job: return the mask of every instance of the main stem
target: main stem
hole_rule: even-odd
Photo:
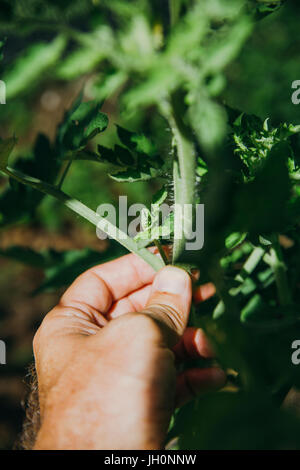
[[[162,259],[158,256],[154,255],[145,248],[138,248],[136,242],[124,232],[119,229],[106,219],[102,217],[79,201],[69,196],[58,188],[42,181],[24,174],[14,169],[8,167],[1,170],[8,176],[14,179],[20,183],[31,187],[43,193],[51,196],[57,199],[74,212],[84,218],[113,238],[131,252],[139,256],[152,267],[157,271],[165,265]]]
[[[192,217],[189,219],[185,218],[186,211],[185,207],[189,205],[194,207],[195,193],[195,151],[194,146],[186,131],[180,115],[175,106],[173,106],[173,111],[169,119],[173,133],[176,149],[176,154],[174,155],[173,168],[174,193],[175,197],[174,226],[173,264],[177,261],[179,257],[184,250],[186,241],[186,236],[192,233],[193,222]]]

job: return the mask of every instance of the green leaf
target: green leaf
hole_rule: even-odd
[[[126,82],[127,78],[127,73],[122,70],[114,70],[107,73],[96,82],[91,85],[91,91],[95,98],[101,101],[106,99],[110,97]]]
[[[198,157],[196,161],[196,170],[197,174],[201,177],[207,174],[208,170],[208,167],[206,163],[201,157]]]
[[[77,97],[76,97],[71,106],[64,114],[62,122],[58,126],[55,144],[56,150],[58,154],[59,152],[59,156],[62,156],[64,150],[63,147],[63,142],[64,136],[68,128],[70,119],[72,115],[77,109],[80,105],[82,101],[83,97],[83,91],[81,91]]]
[[[209,22],[205,11],[205,7],[199,1],[188,12],[176,26],[172,30],[167,50],[167,54],[175,58],[188,56],[196,52],[197,53],[201,41],[209,29]]]
[[[115,153],[119,162],[122,166],[132,166],[135,162],[134,158],[130,151],[125,148],[118,145],[115,145]]]
[[[77,101],[71,113],[67,114],[66,119],[63,125],[60,129],[60,140],[62,148],[62,152],[69,150],[76,150],[84,148],[90,139],[107,128],[108,122],[108,116],[100,111],[102,105],[91,101],[78,104]]]
[[[207,74],[215,74],[223,70],[239,53],[241,48],[252,31],[253,27],[253,24],[251,20],[248,16],[242,16],[236,24],[231,27],[226,37],[215,35],[215,39],[212,45],[206,48],[205,54],[204,73]]]
[[[141,212],[141,223],[140,223],[142,230],[147,230],[151,225],[151,212],[145,207],[144,207]]]
[[[90,47],[84,47],[77,50],[69,55],[58,68],[56,72],[57,77],[64,80],[71,80],[82,75],[88,74],[91,71],[100,63],[105,56],[102,52],[101,48],[94,47],[88,46]]]
[[[151,221],[150,222],[150,226],[146,227],[141,224],[144,230],[140,232],[136,235],[134,239],[138,244],[139,248],[143,248],[149,245],[155,240],[166,239],[170,240],[174,233],[174,213],[170,213],[165,219],[161,225],[155,225],[155,221]],[[150,220],[151,216],[148,210],[148,216]]]
[[[156,146],[154,144],[150,139],[143,134],[134,133],[129,131],[118,125],[117,126],[117,130],[118,136],[122,144],[131,150],[150,156],[154,156],[157,152]]]
[[[7,99],[11,99],[24,92],[32,88],[39,79],[44,78],[46,72],[48,72],[58,61],[66,45],[66,38],[63,36],[58,36],[56,39],[49,43],[41,43],[35,44],[28,49],[25,54],[20,57],[15,63],[11,70],[4,75],[4,80],[7,85],[6,93],[7,95]]]
[[[173,91],[174,91],[181,81],[181,74],[180,70],[175,69],[171,71],[171,64],[161,63],[157,67],[153,68],[150,76],[140,84],[137,85],[129,90],[123,97],[124,105],[130,109],[135,109],[141,106],[148,106],[154,103],[159,103],[169,95]]]
[[[117,158],[116,154],[115,154],[114,150],[110,149],[100,145],[98,145],[98,151],[100,155],[100,161],[103,161],[114,165],[118,165],[119,164]]]
[[[8,160],[11,153],[13,149],[16,144],[17,140],[15,137],[13,137],[3,140],[0,139],[0,170],[5,169],[8,163]]]
[[[146,181],[157,177],[162,175],[160,171],[150,167],[144,167],[143,169],[139,168],[133,169],[129,169],[110,174],[110,177],[116,181],[121,182],[129,182]]]
[[[200,143],[206,151],[211,152],[217,147],[221,145],[226,135],[227,129],[227,123],[226,125],[227,118],[225,110],[219,104],[207,99],[198,97],[189,109],[189,119],[195,131]]]

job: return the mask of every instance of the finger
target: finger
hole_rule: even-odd
[[[181,406],[198,395],[210,391],[217,390],[225,386],[227,378],[225,372],[219,368],[205,368],[203,369],[195,368],[193,369],[187,369],[177,377],[176,392],[176,397],[175,401],[177,407]]]
[[[151,290],[151,285],[148,285],[136,291],[121,299],[114,303],[109,311],[106,316],[107,319],[110,320],[126,313],[131,312],[137,312],[144,309],[147,303]]]
[[[78,277],[68,289],[63,296],[61,300],[61,304],[67,306],[82,305],[86,305],[103,313],[107,313],[111,307],[112,303],[145,286],[153,281],[155,274],[155,270],[139,257],[133,254],[129,254],[117,259],[92,268]]]
[[[148,314],[159,323],[162,327],[165,338],[166,344],[170,347],[174,346],[178,341],[178,337],[182,335],[186,327],[188,319],[191,304],[192,290],[191,278],[185,270],[172,266],[166,266],[158,272],[153,282],[150,296],[146,306],[142,313]]]
[[[202,329],[193,327],[188,327],[185,331],[183,335],[175,346],[173,350],[178,359],[200,358],[198,357],[207,358],[213,358],[215,355],[213,349],[205,335],[204,331]]]
[[[216,291],[215,286],[211,283],[206,283],[206,284],[198,286],[195,290],[193,294],[193,298],[196,304],[206,300],[215,295]]]
[[[197,269],[192,269],[191,272],[191,277],[193,282],[195,282],[199,280],[200,276],[200,271]]]

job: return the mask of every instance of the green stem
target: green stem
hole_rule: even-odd
[[[287,274],[282,252],[280,244],[279,245],[278,235],[274,235],[272,238],[272,245],[269,256],[267,259],[273,270],[278,293],[279,302],[281,306],[288,306],[292,304],[292,298],[288,282]]]
[[[119,229],[106,219],[102,217],[79,201],[69,196],[58,188],[42,181],[24,174],[14,169],[8,167],[1,170],[3,173],[19,182],[19,183],[24,184],[53,197],[57,199],[74,212],[87,220],[113,238],[130,251],[140,257],[157,271],[164,266],[163,260],[159,257],[154,255],[145,248],[138,248],[136,242],[124,232]]]
[[[174,227],[173,263],[177,261],[181,254],[184,250],[186,241],[186,235],[192,233],[193,222],[192,217],[188,218],[184,218],[185,210],[185,206],[194,207],[195,183],[195,151],[193,143],[189,137],[181,117],[175,106],[173,106],[173,112],[169,119],[173,134],[177,152],[177,158],[174,158],[173,167],[174,192],[175,198]]]

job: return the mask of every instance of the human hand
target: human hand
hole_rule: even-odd
[[[175,363],[185,358],[210,357],[214,354],[202,331],[194,328],[186,328],[192,297],[192,288],[190,276],[181,269],[169,266],[156,273],[144,262],[132,254],[95,267],[78,277],[62,297],[58,305],[46,316],[34,338],[34,351],[38,378],[41,424],[35,447],[37,449],[158,449],[163,447],[171,416],[176,405],[184,403],[198,393],[223,386],[226,380],[225,373],[219,368],[189,369],[177,375]],[[196,298],[207,297],[213,292],[209,285],[196,293]]]

